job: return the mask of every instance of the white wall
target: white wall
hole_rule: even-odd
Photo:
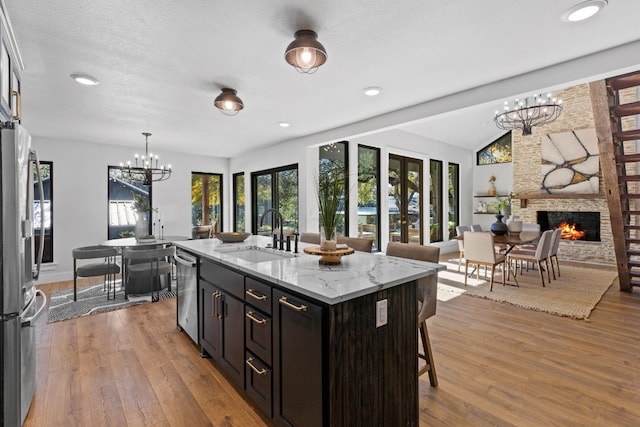
[[[71,252],[74,247],[98,244],[107,239],[108,208],[107,203],[108,182],[107,178],[108,166],[115,166],[132,159],[135,150],[130,147],[125,147],[33,137],[33,145],[37,152],[40,160],[53,161],[54,235],[54,264],[45,266],[39,284],[73,279],[73,263]],[[164,235],[178,235],[191,236],[191,172],[223,173],[225,186],[231,181],[227,159],[199,156],[168,152],[160,152],[161,157],[171,164],[174,171],[168,181],[153,183],[153,205],[164,215]],[[231,218],[228,209],[231,204],[231,192],[225,190],[223,194],[224,212],[224,229],[228,231]]]

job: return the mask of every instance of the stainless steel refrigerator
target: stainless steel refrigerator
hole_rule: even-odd
[[[0,345],[2,392],[1,401],[2,409],[0,425],[7,427],[20,426],[24,421],[34,396],[36,383],[36,336],[34,323],[46,307],[46,296],[42,291],[34,289],[34,281],[38,278],[42,256],[43,240],[40,241],[39,253],[34,256],[33,202],[34,186],[34,172],[39,175],[39,163],[35,152],[31,147],[31,138],[27,131],[16,123],[7,122],[1,125],[0,136],[0,205],[2,220],[0,227],[1,313],[2,323]],[[44,238],[44,232],[40,232],[40,238]],[[39,176],[36,182],[41,183]],[[42,200],[40,206],[45,206]],[[43,195],[41,187],[39,193]]]

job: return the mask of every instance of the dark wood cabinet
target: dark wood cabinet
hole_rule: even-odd
[[[322,308],[318,306],[279,290],[273,289],[274,365],[274,418],[277,423],[288,426],[306,426],[310,427],[326,425],[323,415],[323,385],[322,381],[323,365],[322,326]]]
[[[243,295],[244,287],[244,276],[208,261],[203,260],[200,271],[201,333],[200,337],[203,354],[209,354],[219,365],[231,380],[239,386],[244,388],[244,364],[245,360],[244,325],[244,301],[233,295]]]
[[[279,426],[318,426],[387,425],[418,426],[417,334],[415,281],[406,283],[331,305],[327,305],[271,283],[248,276],[203,258],[200,270],[200,339],[203,353],[210,354],[219,368],[257,409]],[[376,327],[375,306],[380,299],[388,301],[388,321],[384,326]]]

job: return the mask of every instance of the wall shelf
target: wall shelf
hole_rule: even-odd
[[[481,194],[479,195],[475,195],[472,197],[477,198],[490,198],[503,197],[507,197],[510,195],[508,194],[503,194],[489,195],[485,195]]]
[[[520,194],[512,196],[515,199],[520,199],[520,208],[527,208],[527,201],[531,199],[604,199],[605,195],[601,193],[554,193],[552,194]]]

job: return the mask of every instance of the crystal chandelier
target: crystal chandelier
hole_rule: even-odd
[[[562,111],[562,101],[552,97],[549,93],[547,96],[537,95],[520,100],[515,99],[511,106],[505,100],[503,113],[496,111],[494,121],[498,128],[508,130],[521,129],[523,135],[531,135],[533,126],[541,126],[556,120]]]
[[[171,175],[172,171],[170,163],[166,168],[163,164],[159,164],[159,156],[149,152],[148,147],[148,137],[152,135],[150,132],[144,132],[141,134],[145,136],[145,155],[139,156],[136,152],[135,156],[134,165],[131,161],[127,161],[126,165],[121,162],[120,167],[123,175],[128,177],[132,181],[137,181],[142,182],[146,185],[150,185],[154,181],[162,181],[167,180]]]

